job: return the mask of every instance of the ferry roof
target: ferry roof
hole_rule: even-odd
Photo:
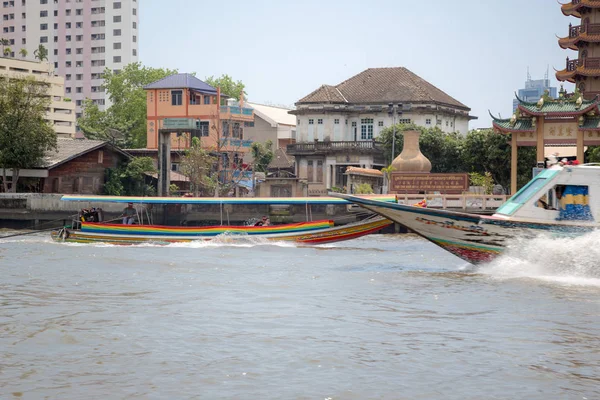
[[[303,205],[336,204],[346,205],[353,203],[346,200],[332,197],[268,197],[246,198],[224,197],[138,197],[116,196],[80,195],[65,195],[60,200],[65,201],[97,202],[114,203],[167,204],[253,204],[276,205]],[[395,202],[395,195],[365,195],[363,196],[356,196],[386,202]]]

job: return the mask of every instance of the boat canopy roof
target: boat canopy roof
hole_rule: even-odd
[[[116,196],[84,195],[65,195],[60,200],[65,201],[95,202],[114,203],[167,204],[253,204],[280,205],[307,205],[330,204],[353,204],[345,199],[330,197],[270,197],[244,198],[222,197],[138,197]],[[395,202],[395,195],[364,195],[366,196],[357,196],[385,202]]]

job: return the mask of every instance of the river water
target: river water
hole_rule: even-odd
[[[44,234],[0,240],[0,399],[482,399],[600,399],[600,233],[575,240],[538,239],[510,249],[509,254],[488,265],[473,267],[414,235],[375,235],[334,245],[311,247],[255,242],[234,245],[223,243],[123,247],[52,243]]]

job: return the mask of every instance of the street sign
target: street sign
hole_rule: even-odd
[[[196,120],[192,119],[184,118],[165,118],[163,121],[163,129],[196,129]]]

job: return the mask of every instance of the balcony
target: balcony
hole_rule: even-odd
[[[566,63],[566,70],[569,71],[575,71],[580,64],[579,61],[579,59],[569,60],[569,58],[567,58]]]
[[[569,25],[569,38],[573,39],[578,37],[582,33],[586,33],[589,35],[600,35],[600,24],[591,24],[587,23],[589,24],[584,24],[576,26]]]
[[[383,152],[383,148],[382,144],[374,141],[331,141],[329,142],[308,142],[291,144],[287,145],[287,149],[286,152],[291,155],[329,154],[344,152],[379,154]]]
[[[233,106],[222,106],[220,107],[221,113],[229,113],[233,115],[243,115],[252,116],[253,114],[253,109]]]
[[[249,148],[252,146],[253,140],[247,139],[245,139],[247,140],[234,138],[224,137],[225,138],[221,138],[221,144],[222,146],[226,146],[234,148]]]
[[[566,71],[575,71],[578,67],[582,66],[587,69],[600,69],[600,57],[589,57],[582,59],[575,59],[571,60],[567,57],[566,64]]]
[[[236,106],[220,106],[220,115],[221,119],[229,119],[245,121],[254,121],[254,116],[252,108],[247,108]]]

